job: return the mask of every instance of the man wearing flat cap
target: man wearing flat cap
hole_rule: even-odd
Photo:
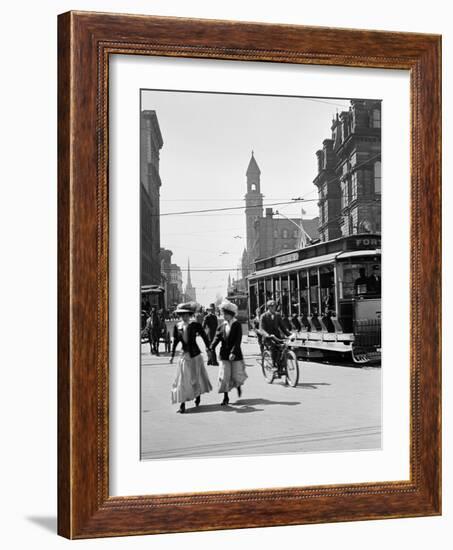
[[[215,313],[215,304],[211,303],[207,309],[207,313],[208,312],[203,321],[203,327],[210,343],[214,340],[218,326],[218,319]],[[218,366],[218,363],[216,355],[215,350],[213,350],[211,355],[208,360],[208,365]]]
[[[273,300],[269,300],[266,305],[268,309],[260,316],[260,332],[265,337],[274,336],[281,340],[284,336],[290,336],[291,332],[286,327],[280,314],[276,310],[276,302]]]
[[[259,331],[263,338],[267,339],[267,341],[272,343],[273,338],[281,339],[285,336],[290,336],[291,332],[287,328],[284,323],[280,314],[276,310],[276,302],[273,300],[269,300],[266,305],[268,309],[260,316]],[[277,346],[273,345],[271,347],[272,359],[275,365],[278,354]]]

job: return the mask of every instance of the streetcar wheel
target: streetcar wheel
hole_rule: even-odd
[[[262,370],[265,381],[270,384],[274,381],[274,375],[275,374],[273,364],[271,353],[267,350],[264,350],[262,357]]]
[[[299,379],[299,370],[298,361],[296,355],[293,351],[288,351],[286,361],[286,377],[287,381],[291,387],[296,387],[298,383]]]

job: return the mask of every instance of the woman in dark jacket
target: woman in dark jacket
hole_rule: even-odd
[[[239,398],[242,393],[242,387],[247,377],[245,370],[245,364],[241,348],[242,332],[242,327],[239,321],[235,318],[238,309],[236,305],[226,300],[220,305],[220,309],[224,317],[224,321],[219,327],[210,348],[212,351],[221,341],[220,355],[220,362],[218,382],[218,392],[225,394],[221,405],[228,405],[229,401],[228,392],[236,386]]]
[[[197,335],[202,337],[205,343],[207,350],[210,343],[200,323],[190,318],[195,314],[194,304],[190,303],[185,303],[178,306],[176,313],[181,317],[181,321],[175,325],[174,329],[172,349],[170,363],[173,363],[176,349],[179,343],[182,343],[182,353],[179,360],[176,377],[173,384],[171,393],[172,403],[181,403],[177,412],[185,413],[185,401],[195,400],[196,407],[200,404],[200,394],[210,392],[212,387],[206,370],[201,352],[196,341]]]

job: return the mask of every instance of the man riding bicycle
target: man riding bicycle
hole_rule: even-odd
[[[285,336],[289,337],[291,333],[286,327],[280,314],[276,310],[276,302],[273,300],[269,300],[266,305],[268,309],[261,315],[259,325],[259,331],[263,338],[265,343],[269,346],[271,353],[274,367],[279,365],[280,346],[278,345],[280,340],[282,340]]]

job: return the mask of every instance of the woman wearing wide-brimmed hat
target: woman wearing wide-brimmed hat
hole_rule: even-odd
[[[172,403],[181,403],[177,412],[185,413],[185,401],[195,400],[196,407],[200,404],[200,394],[209,392],[212,388],[200,349],[197,344],[196,340],[197,334],[204,340],[207,350],[210,343],[201,324],[194,320],[193,316],[196,310],[196,304],[192,302],[177,305],[176,313],[180,316],[181,321],[176,324],[174,328],[172,350],[170,362],[173,363],[176,348],[180,342],[182,345],[182,353],[179,360],[176,377],[171,390]]]
[[[241,324],[236,318],[238,309],[236,305],[225,299],[220,305],[220,309],[224,317],[224,321],[219,327],[210,348],[212,351],[221,341],[220,355],[219,353],[221,363],[219,368],[218,387],[218,392],[224,394],[223,400],[221,405],[228,405],[229,401],[229,397],[228,393],[232,388],[236,388],[239,398],[242,394],[242,386],[247,378],[241,345],[242,337],[242,328]]]

